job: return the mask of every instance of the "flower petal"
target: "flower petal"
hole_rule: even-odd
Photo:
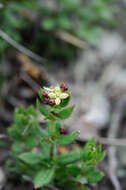
[[[69,95],[66,93],[61,93],[60,98],[62,99],[66,99]]]
[[[56,97],[55,93],[51,92],[48,94],[48,97],[52,98],[56,98]]]
[[[59,105],[61,102],[60,98],[56,98],[55,101],[56,105]]]
[[[56,86],[55,88],[55,92],[60,92],[61,90],[59,86]]]
[[[43,87],[43,89],[49,92],[53,92],[55,90],[53,88]]]

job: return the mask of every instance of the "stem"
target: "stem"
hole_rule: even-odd
[[[52,140],[54,140],[55,128],[55,121],[52,121],[51,132],[51,136]],[[50,157],[53,157],[54,155],[55,145],[53,144],[51,144],[50,155]]]
[[[52,143],[50,151],[50,157],[53,157],[54,155],[54,145]]]

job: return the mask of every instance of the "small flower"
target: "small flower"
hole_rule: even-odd
[[[66,134],[66,129],[64,128],[60,128],[60,134]]]
[[[49,99],[49,103],[46,104],[48,104],[52,105],[50,106],[55,105],[59,105],[61,102],[63,100],[67,98],[68,98],[69,94],[62,91],[66,91],[68,88],[67,86],[63,84],[62,86],[57,85],[56,87],[52,87],[52,85],[50,88],[46,87],[44,87],[44,91],[45,90],[43,94],[44,97]],[[62,88],[63,86],[63,90]],[[46,102],[48,102],[47,100]]]
[[[50,94],[46,91],[44,91],[43,94],[44,97],[47,98],[48,98],[48,94]]]

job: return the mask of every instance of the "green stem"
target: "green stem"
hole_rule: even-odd
[[[50,157],[52,157],[53,159],[54,153],[54,145],[52,143],[50,151]]]
[[[56,125],[55,127],[55,121],[52,121],[51,132],[51,137],[53,141],[55,137],[55,132],[56,128],[55,130]],[[55,147],[55,145],[53,144],[51,144],[50,155],[50,157],[54,157]]]
[[[55,126],[56,128],[55,123],[55,121],[53,119],[51,129],[51,131],[52,134],[51,135],[53,139],[55,135],[55,129],[56,131]]]

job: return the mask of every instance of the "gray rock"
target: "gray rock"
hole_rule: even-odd
[[[118,33],[113,32],[113,33],[106,32],[104,33],[103,34],[99,43],[98,49],[99,51],[99,55],[102,59],[106,61],[110,61],[113,57],[120,55],[123,50],[124,46],[125,46],[125,42],[124,41]]]

